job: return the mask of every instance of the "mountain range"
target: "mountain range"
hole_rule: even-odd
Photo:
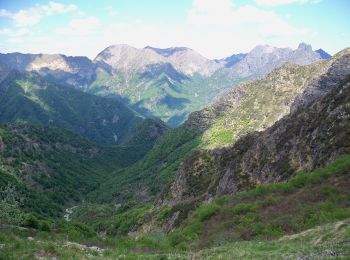
[[[69,85],[93,94],[114,98],[119,100],[132,109],[146,116],[159,118],[170,126],[177,126],[185,120],[189,113],[203,108],[217,96],[223,93],[242,80],[260,78],[286,62],[290,62],[302,65],[331,57],[324,50],[313,51],[310,45],[301,43],[295,51],[289,48],[279,48],[266,45],[261,45],[256,47],[248,53],[235,55],[219,60],[211,60],[206,58],[190,48],[180,47],[161,49],[148,46],[140,49],[123,44],[109,46],[97,55],[94,60],[84,57],[73,57],[60,54],[28,54],[16,53],[0,54],[0,63],[4,64],[13,69],[23,72],[34,72],[47,79],[63,85]]]

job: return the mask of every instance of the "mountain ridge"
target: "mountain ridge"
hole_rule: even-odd
[[[211,60],[206,58],[199,53],[189,48],[183,47],[174,47],[162,49],[149,46],[142,48],[136,48],[126,44],[118,44],[109,46],[103,50],[92,60],[85,57],[74,57],[57,54],[53,55],[39,54],[0,54],[0,61],[11,67],[24,71],[35,72],[48,79],[61,84],[63,83],[96,95],[104,96],[118,99],[131,108],[148,117],[158,117],[172,127],[181,124],[187,117],[189,113],[203,108],[217,96],[226,91],[241,81],[261,77],[286,62],[293,61],[300,64],[311,63],[322,59],[319,53],[313,52],[311,46],[302,44],[295,50],[264,45],[257,46],[247,54],[239,54],[219,60]]]
[[[50,125],[69,129],[87,138],[91,141],[108,145],[113,145],[125,142],[132,137],[138,126],[144,123],[145,118],[137,113],[128,108],[119,101],[96,96],[65,86],[60,85],[48,81],[37,74],[13,70],[0,82],[0,91],[2,94],[0,98],[0,123],[17,122],[27,122],[42,125]],[[154,124],[161,128],[165,126],[154,120]]]

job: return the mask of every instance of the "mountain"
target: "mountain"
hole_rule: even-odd
[[[220,60],[209,60],[190,49],[182,47],[162,49],[150,47],[138,49],[125,45],[116,45],[108,47],[94,59],[105,71],[100,71],[93,86],[98,88],[93,93],[104,95],[115,94],[127,99],[134,109],[149,116],[157,116],[172,126],[176,126],[187,118],[188,113],[203,107],[215,97],[239,82],[248,78],[260,77],[287,62],[291,62],[302,65],[312,63],[322,59],[319,53],[313,52],[311,46],[306,44],[300,44],[297,50],[284,49],[268,46],[258,46],[247,54],[239,54]],[[99,88],[102,84],[105,88]]]
[[[265,131],[251,133],[241,138],[232,146],[208,151],[198,151],[187,158],[180,167],[175,181],[171,187],[169,203],[177,203],[199,199],[203,200],[227,194],[234,194],[245,189],[256,186],[262,183],[269,183],[287,180],[297,172],[303,170],[309,172],[315,169],[326,165],[343,155],[350,154],[350,136],[348,132],[350,115],[347,107],[350,95],[350,82],[348,77],[345,81],[339,82],[337,86],[329,87],[327,94],[319,96],[315,101],[300,107],[294,112],[284,117]]]
[[[110,69],[124,71],[126,77],[131,76],[127,73],[136,72],[144,72],[148,64],[170,63],[177,71],[186,75],[193,75],[194,73],[198,73],[202,75],[209,75],[215,71],[219,66],[212,61],[202,56],[191,49],[182,47],[163,49],[153,48],[148,46],[142,49],[138,49],[125,44],[118,45],[113,45],[108,47],[98,54],[94,60],[95,62],[104,64],[109,66]]]
[[[348,55],[346,49],[329,60],[322,61],[304,66],[288,63],[268,74],[264,79],[246,82],[239,85],[215,101],[213,105],[202,110],[190,114],[189,119],[185,122],[185,126],[202,132],[203,147],[212,148],[231,143],[243,136],[251,131],[262,130],[270,126],[294,109],[293,102],[299,98],[301,102],[313,99],[311,97],[319,97],[322,92],[326,92],[333,86],[337,84],[349,74],[349,68],[347,64]],[[301,97],[299,95],[307,90],[305,95]],[[324,85],[328,87],[319,87]]]
[[[319,60],[323,59],[319,53],[313,51],[311,45],[300,43],[297,49],[293,50],[289,48],[280,48],[274,47],[267,45],[258,45],[247,54],[241,57],[242,59],[238,62],[229,67],[229,71],[232,77],[245,77],[256,78],[261,77],[272,71],[272,70],[281,66],[285,63],[288,62],[294,63],[299,65],[303,65],[310,64]]]
[[[58,54],[33,54],[11,53],[7,54],[0,54],[0,63],[2,63],[13,69],[20,71],[25,71],[36,72],[40,75],[61,84],[65,83],[80,88],[87,86],[94,79],[96,66],[91,60],[86,57],[80,56],[75,57]]]
[[[328,59],[332,57],[331,55],[326,52],[322,49],[319,49],[315,51],[315,52],[319,53],[322,59]]]
[[[313,95],[318,98],[326,93],[334,86],[345,80],[350,71],[348,64],[349,59],[348,50],[345,50],[329,60],[303,66],[292,64],[287,64],[273,71],[264,79],[242,83],[221,97],[211,106],[200,111],[191,113],[184,125],[169,131],[157,140],[155,145],[142,160],[133,166],[125,169],[111,179],[102,184],[100,188],[93,192],[90,196],[102,203],[114,200],[119,203],[125,200],[149,201],[156,197],[158,192],[163,189],[168,193],[168,186],[182,170],[181,166],[188,163],[190,169],[197,169],[193,165],[201,166],[201,161],[206,162],[206,155],[211,153],[210,149],[233,145],[240,138],[249,133],[266,129],[283,117],[288,115],[300,98],[302,93],[308,93],[314,86],[327,90],[320,95]],[[203,151],[196,155],[195,150]],[[184,172],[191,172],[187,168]]]
[[[233,66],[234,65],[239,62],[247,56],[247,54],[245,53],[241,53],[239,54],[234,54],[231,56],[223,59],[215,60],[218,63],[223,64],[225,68],[229,68]]]
[[[0,123],[15,122],[27,122],[32,124],[49,125],[69,129],[83,136],[96,143],[111,145],[124,143],[130,139],[137,131],[137,130],[145,121],[144,117],[131,110],[117,100],[103,98],[79,91],[67,86],[63,86],[43,79],[37,73],[20,72],[12,70],[7,72],[7,75],[0,83]],[[154,120],[154,125],[156,125],[161,129],[165,127],[160,123]]]
[[[90,93],[117,99],[138,112],[148,117],[157,117],[171,126],[176,126],[185,121],[189,113],[199,110],[211,103],[213,99],[241,81],[262,77],[276,68],[287,62],[293,62],[299,64],[308,64],[323,59],[319,53],[313,51],[310,45],[300,44],[297,50],[267,46],[258,46],[246,54],[236,54],[221,60],[211,60],[204,57],[190,48],[182,47],[175,47],[163,49],[148,46],[140,49],[124,44],[110,46],[99,53],[93,61],[85,57],[72,57],[59,54],[52,55],[40,54],[27,54],[13,53],[0,55],[0,62],[18,70],[35,72],[49,80],[74,86]]]

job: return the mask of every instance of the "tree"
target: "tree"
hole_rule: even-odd
[[[24,216],[25,216],[20,207],[21,207],[23,200],[23,198],[21,198],[19,193],[17,189],[14,185],[8,185],[5,187],[0,188],[0,224],[5,224],[18,225],[22,224],[24,220]]]

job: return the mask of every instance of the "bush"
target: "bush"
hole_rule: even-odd
[[[201,207],[197,210],[195,214],[199,219],[200,221],[204,221],[210,219],[216,212],[220,210],[220,208],[217,204],[213,203],[207,205],[205,205]]]
[[[21,225],[22,224],[24,220],[24,216],[25,216],[20,207],[23,201],[23,197],[21,197],[18,190],[15,186],[11,185],[6,186],[0,189],[0,223],[3,224]]]
[[[34,215],[30,214],[31,215],[28,215],[25,221],[25,226],[37,229],[39,228],[39,221]]]

